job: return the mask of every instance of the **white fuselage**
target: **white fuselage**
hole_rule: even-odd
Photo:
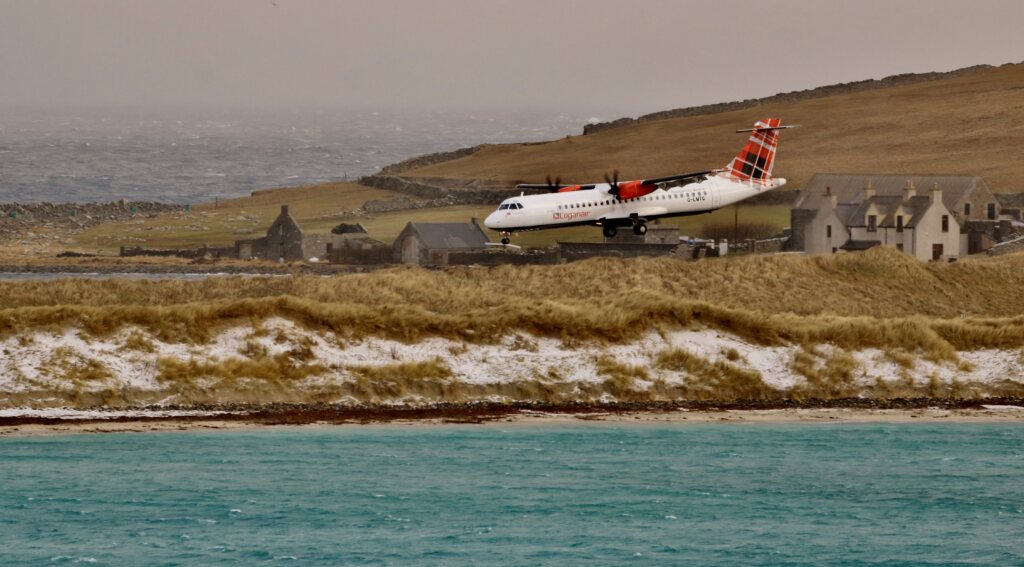
[[[524,196],[507,199],[483,221],[487,228],[504,232],[543,229],[581,224],[604,225],[623,225],[631,223],[634,219],[649,220],[661,217],[681,216],[708,212],[743,200],[785,184],[785,179],[773,179],[766,182],[739,181],[721,174],[710,176],[704,181],[663,189],[658,189],[647,195],[631,199],[618,199],[609,192],[609,184],[598,184],[594,189]]]

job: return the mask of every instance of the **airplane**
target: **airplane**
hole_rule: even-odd
[[[515,232],[558,228],[579,225],[601,226],[605,237],[614,237],[620,227],[632,227],[633,234],[642,235],[647,232],[647,222],[653,219],[703,214],[785,185],[786,180],[772,176],[780,130],[792,128],[796,125],[781,125],[781,118],[768,118],[755,123],[753,128],[737,130],[736,133],[751,132],[750,138],[737,156],[725,168],[647,179],[619,182],[617,170],[611,178],[606,174],[604,183],[566,185],[548,178],[546,184],[520,184],[515,187],[522,190],[548,190],[547,194],[520,195],[503,201],[484,221],[485,227],[502,233],[501,244],[508,245]]]

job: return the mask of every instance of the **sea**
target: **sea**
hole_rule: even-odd
[[[590,423],[551,425],[334,426],[221,431],[103,434],[0,439],[0,564],[10,565],[812,565],[1024,565],[1024,429],[1018,423],[946,423],[710,424]]]
[[[581,133],[585,123],[600,120],[596,116],[555,110],[309,110],[265,110],[186,108],[56,109],[0,108],[0,202],[99,202],[125,199],[187,204],[244,196],[257,189],[349,180],[375,173],[382,167],[413,156],[488,143],[544,141]]]

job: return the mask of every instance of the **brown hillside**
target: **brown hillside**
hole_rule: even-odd
[[[1018,182],[1019,141],[1024,138],[1024,64],[1015,64],[957,77],[810,100],[769,103],[743,110],[641,123],[537,145],[512,144],[487,146],[470,156],[405,172],[402,176],[462,179],[481,179],[504,183],[543,180],[546,175],[560,175],[566,181],[594,181],[615,167],[627,178],[648,177],[725,165],[743,144],[742,136],[730,133],[736,129],[750,126],[759,117],[778,116],[803,128],[783,134],[776,174],[789,179],[792,187],[798,188],[816,172],[885,173],[927,174],[933,173],[982,175],[996,192],[1024,192],[1024,183]]]

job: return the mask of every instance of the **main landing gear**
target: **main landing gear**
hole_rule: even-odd
[[[635,235],[641,236],[647,233],[647,228],[645,220],[633,220],[632,230]],[[609,224],[603,226],[602,231],[605,238],[614,238],[617,233],[617,227]]]

